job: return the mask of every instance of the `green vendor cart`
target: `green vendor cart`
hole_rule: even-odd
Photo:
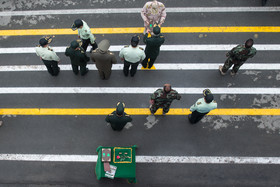
[[[95,170],[96,176],[99,181],[102,177],[114,179],[115,178],[122,178],[127,179],[129,183],[136,183],[136,150],[137,147],[138,146],[134,145],[130,147],[107,147],[99,146],[96,150],[97,154],[98,152],[98,157]]]

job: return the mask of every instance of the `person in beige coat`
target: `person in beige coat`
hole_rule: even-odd
[[[111,72],[112,64],[116,64],[117,62],[116,58],[114,54],[108,50],[110,46],[109,40],[105,39],[106,40],[102,40],[98,45],[98,48],[91,53],[91,58],[94,63],[95,61],[95,64],[97,68],[101,79],[106,80],[110,78]]]
[[[152,33],[154,25],[156,24],[160,27],[164,22],[166,18],[166,12],[165,7],[163,3],[156,1],[158,0],[154,0],[146,3],[142,9],[141,14],[141,16],[144,22],[144,28],[145,26],[144,34],[149,33],[154,34]]]

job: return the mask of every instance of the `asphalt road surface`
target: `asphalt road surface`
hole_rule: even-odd
[[[276,187],[280,185],[280,92],[267,94],[255,88],[279,88],[280,76],[280,68],[274,68],[279,65],[280,39],[279,35],[280,17],[280,0],[268,0],[267,5],[262,8],[260,0],[161,0],[167,8],[194,8],[198,11],[167,12],[167,17],[163,27],[256,27],[260,28],[267,26],[279,29],[275,32],[242,32],[193,32],[163,33],[166,38],[164,45],[172,45],[172,51],[161,51],[155,65],[156,70],[139,70],[133,78],[124,76],[121,68],[113,71],[110,80],[100,80],[97,71],[93,69],[84,77],[74,75],[71,70],[62,70],[57,78],[50,76],[46,70],[22,70],[21,68],[39,67],[43,65],[34,52],[24,53],[25,48],[35,47],[42,35],[0,35],[0,112],[4,123],[0,130],[0,186],[106,186],[180,187],[213,186],[229,186]],[[141,89],[150,87],[161,88],[165,83],[169,83],[175,88],[236,88],[237,94],[225,93],[213,93],[219,109],[247,109],[252,112],[248,115],[208,115],[196,125],[190,125],[186,115],[132,115],[133,121],[120,132],[114,132],[105,121],[105,115],[18,115],[11,113],[5,113],[5,109],[42,108],[58,109],[115,108],[117,102],[124,101],[127,108],[149,108],[149,93],[122,93],[118,88],[137,87]],[[1,12],[13,12],[22,11],[22,15],[13,16],[5,15],[0,16],[0,30],[55,29],[69,28],[75,19],[80,18],[86,21],[91,28],[109,28],[144,27],[140,13],[119,13],[75,14],[75,9],[123,9],[142,8],[146,0],[92,0],[88,1],[70,0],[61,1],[49,0],[0,0]],[[94,171],[96,161],[89,162],[77,161],[65,161],[63,155],[96,155],[96,147],[101,146],[125,146],[138,145],[137,156],[160,156],[170,160],[163,163],[150,160],[136,164],[136,172],[137,184],[129,184],[123,179],[105,179],[97,180]],[[241,69],[234,78],[228,74],[223,77],[218,71],[218,67],[206,70],[202,68],[184,70],[178,69],[157,70],[157,65],[187,64],[202,67],[206,64],[223,64],[227,50],[215,50],[215,46],[231,44],[242,44],[249,38],[253,38],[256,45],[264,46],[264,50],[259,50],[254,58],[247,60],[248,64],[260,64],[260,69]],[[50,93],[31,93],[37,91],[35,87],[46,87],[50,90],[57,87],[78,89],[80,87],[95,87],[101,90],[106,87],[115,87],[116,93]],[[134,33],[107,34],[94,34],[98,43],[103,39],[109,39],[112,45],[121,46],[128,45]],[[188,108],[198,99],[202,97],[202,93],[184,93],[180,101],[175,100],[172,104],[172,108]],[[69,46],[70,42],[78,37],[74,34],[56,36],[50,47]],[[253,109],[278,109],[273,113],[254,115]],[[6,88],[25,88],[30,93],[16,92],[18,93],[3,92]],[[196,50],[179,50],[177,45],[199,45]],[[45,155],[61,155],[61,161],[44,160]],[[70,60],[60,51],[61,65],[70,65]],[[238,7],[255,8],[255,11],[238,11]],[[214,50],[205,50],[202,46],[214,45]],[[239,159],[251,157],[251,162],[243,163]],[[234,160],[226,163],[216,157],[221,157]],[[32,10],[47,13],[42,15],[33,15]],[[54,10],[61,10],[62,14],[50,14]],[[188,162],[176,161],[177,157],[188,160]],[[211,7],[219,7],[216,11],[208,12]],[[37,157],[32,161],[23,160],[23,156],[31,159]],[[13,52],[8,54],[4,51],[12,48]],[[63,10],[74,10],[69,13],[63,13]],[[6,67],[18,68],[16,72]],[[273,44],[274,49],[265,47]],[[118,57],[118,64],[123,64]],[[8,159],[14,155],[14,160]],[[239,92],[238,88],[245,88]],[[201,157],[208,157],[204,161]],[[118,56],[118,51],[114,54]]]

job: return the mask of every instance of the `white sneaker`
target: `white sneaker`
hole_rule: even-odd
[[[223,73],[222,70],[223,66],[221,65],[219,66],[219,70],[221,74],[221,75],[225,75],[227,73]]]
[[[231,71],[230,75],[231,73],[231,76],[235,76],[237,74],[235,72]]]

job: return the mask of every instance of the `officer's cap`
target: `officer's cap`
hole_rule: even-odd
[[[160,28],[159,26],[155,26],[153,29],[153,33],[156,35],[160,34],[161,29]]]
[[[117,115],[123,115],[125,106],[126,105],[122,102],[118,102],[117,104],[116,111]]]
[[[210,90],[209,89],[205,89],[204,91],[203,89],[203,93],[206,103],[211,103],[212,102],[214,98]]]
[[[110,43],[109,40],[105,39],[101,41],[98,45],[98,47],[100,50],[105,52],[108,51],[109,47],[110,47]]]
[[[52,39],[56,36],[45,36],[39,40],[39,44],[42,46],[44,46],[52,42]]]
[[[131,38],[131,44],[134,48],[135,47],[138,45],[140,38],[140,36],[136,36],[138,35],[134,36]]]
[[[78,46],[79,48],[79,43],[75,40],[73,41],[72,41],[70,46],[71,48],[76,49]]]
[[[83,23],[81,19],[76,19],[72,25],[71,28],[73,29],[78,28],[84,25],[83,24]]]

